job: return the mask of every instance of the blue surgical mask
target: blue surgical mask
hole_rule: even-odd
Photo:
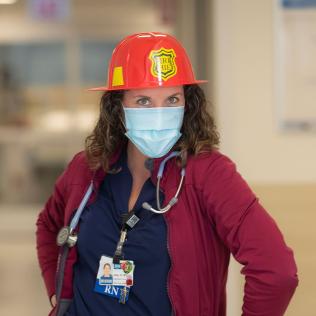
[[[124,107],[125,119],[125,126],[127,131],[125,134],[142,153],[148,157],[155,158],[161,157],[168,153],[181,136],[180,130],[182,125],[184,112],[184,106],[178,106],[176,107],[163,107],[141,108],[128,108]]]

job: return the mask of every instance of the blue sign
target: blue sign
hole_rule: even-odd
[[[28,0],[28,7],[30,16],[34,19],[39,20],[65,20],[69,17],[70,13],[70,0]]]
[[[281,0],[282,2],[282,6],[287,9],[298,9],[305,8],[316,7],[316,0]]]

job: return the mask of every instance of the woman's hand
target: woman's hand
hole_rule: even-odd
[[[56,299],[56,295],[55,294],[51,297],[50,302],[53,308],[54,307],[55,307],[57,302]]]

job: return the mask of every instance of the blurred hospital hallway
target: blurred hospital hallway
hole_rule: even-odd
[[[316,253],[315,249],[316,191],[316,0],[57,0],[0,0],[0,316],[47,316],[50,308],[37,260],[35,244],[35,224],[37,216],[53,189],[54,182],[75,153],[84,148],[84,139],[92,130],[98,115],[100,94],[88,92],[88,88],[105,84],[108,61],[117,42],[129,33],[157,31],[173,34],[180,40],[190,55],[197,78],[209,80],[204,87],[208,98],[212,103],[221,138],[220,150],[235,162],[239,171],[250,185],[283,232],[287,244],[293,249],[298,267],[300,283],[285,315],[290,316],[314,316],[316,308]],[[240,274],[241,266],[232,259],[228,284],[228,316],[241,316],[243,278]]]
[[[18,315],[46,315],[48,310],[48,304],[45,289],[38,268],[35,246],[35,234],[34,236],[35,223],[37,215],[36,211],[40,207],[37,205],[18,206],[6,205],[1,205],[0,210],[1,217],[0,226],[0,277],[1,281],[0,294],[1,305],[0,314],[9,316]]]

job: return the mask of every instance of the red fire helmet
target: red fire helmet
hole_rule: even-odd
[[[191,64],[186,52],[180,43],[173,37],[167,34],[155,32],[139,33],[131,35],[123,39],[116,47],[113,51],[108,72],[108,81],[106,86],[88,89],[93,91],[126,90],[140,88],[150,88],[166,86],[172,86],[203,83],[208,81],[195,79]]]

